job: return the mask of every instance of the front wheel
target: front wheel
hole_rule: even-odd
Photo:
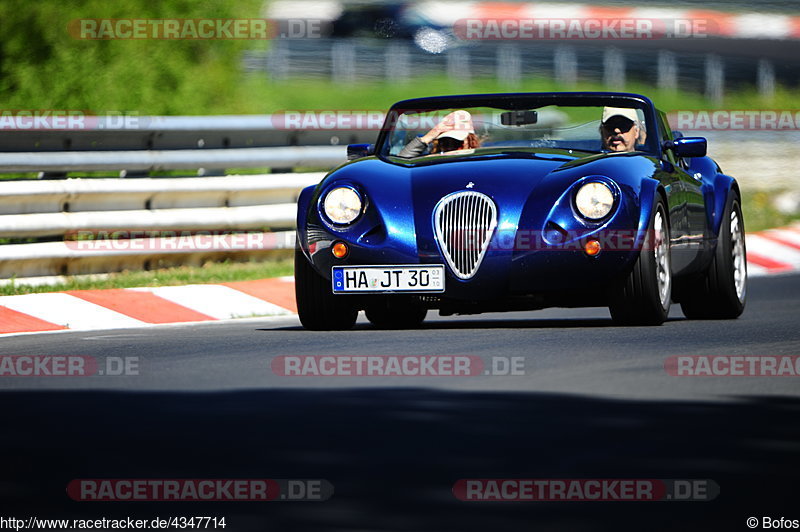
[[[304,327],[311,330],[343,330],[352,328],[356,321],[358,310],[350,301],[348,296],[337,296],[332,293],[331,283],[316,272],[299,247],[295,248],[295,290],[297,307],[300,320]]]
[[[632,269],[611,296],[610,311],[614,322],[626,325],[660,325],[666,320],[671,302],[672,276],[670,252],[670,230],[664,201],[659,197],[652,214],[645,243]]]
[[[747,271],[744,223],[738,194],[733,189],[729,195],[721,225],[714,257],[707,271],[699,277],[691,280],[681,291],[681,307],[685,316],[690,319],[733,319],[741,315],[745,307],[747,288]]]

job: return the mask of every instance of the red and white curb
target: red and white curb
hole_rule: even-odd
[[[748,266],[748,273],[750,277],[793,272],[800,270],[800,224],[795,224],[790,226],[751,233],[747,233],[746,239]]]
[[[97,290],[85,290],[5,296],[0,297],[0,334],[65,330],[91,330],[140,327],[152,324],[179,323],[222,320],[247,317],[292,315],[296,313],[293,277],[213,284]]]
[[[283,316],[296,314],[293,277],[213,284],[97,290],[86,290],[6,296],[0,297],[0,335],[7,334],[64,330],[94,330],[139,327],[155,324],[200,322],[262,316]],[[800,223],[791,226],[747,234],[748,273],[752,277],[800,271]]]

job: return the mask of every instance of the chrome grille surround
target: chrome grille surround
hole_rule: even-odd
[[[469,279],[475,275],[484,257],[497,224],[497,209],[495,203],[487,195],[473,191],[459,191],[446,196],[439,201],[434,212],[435,233],[442,253],[453,274],[460,279]]]

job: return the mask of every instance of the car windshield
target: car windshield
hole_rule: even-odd
[[[411,109],[395,109],[389,120],[380,153],[384,155],[407,158],[432,157],[439,155],[457,155],[503,151],[536,151],[544,149],[560,149],[594,153],[606,151],[652,151],[652,144],[648,143],[647,132],[652,130],[646,122],[645,114],[641,108],[635,108],[634,103],[614,101],[607,105],[549,105],[526,107],[515,105],[514,109],[484,106],[475,107],[463,106],[421,110]],[[603,139],[601,128],[604,118],[611,124],[615,113],[638,119],[642,132],[627,149],[611,149]],[[449,115],[456,117],[453,131],[430,135],[431,130]],[[437,142],[420,143],[413,140],[426,137],[452,137],[437,150]],[[418,149],[410,151],[403,148],[415,145]],[[470,141],[464,142],[464,138],[471,133]]]

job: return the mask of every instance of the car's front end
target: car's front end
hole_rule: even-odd
[[[441,309],[444,313],[558,306],[607,305],[607,288],[634,261],[646,235],[646,220],[641,198],[653,197],[658,181],[652,177],[658,170],[654,161],[622,154],[600,156],[549,149],[448,157],[420,162],[367,158],[348,164],[326,178],[320,185],[304,190],[299,202],[298,239],[307,257],[319,274],[331,282],[331,290],[339,297],[351,297],[363,307],[372,295],[413,294],[426,306]]]

